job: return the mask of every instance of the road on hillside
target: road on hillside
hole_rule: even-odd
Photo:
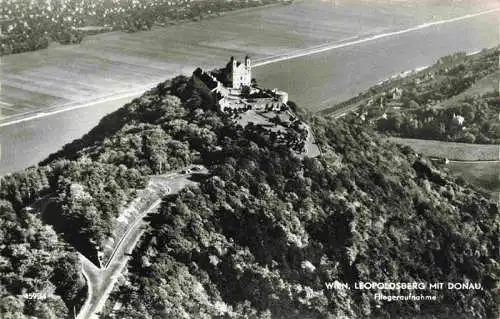
[[[188,185],[193,185],[197,183],[189,179],[194,173],[199,174],[207,174],[208,170],[204,167],[192,165],[186,168],[182,172],[152,177],[152,182],[168,183],[168,190],[161,194],[157,194],[158,198],[134,220],[130,222],[126,232],[115,242],[117,243],[109,259],[102,268],[97,267],[84,256],[80,254],[80,259],[82,263],[82,272],[87,282],[88,290],[87,298],[76,319],[83,319],[98,318],[98,314],[103,308],[107,299],[128,261],[131,253],[137,244],[141,235],[144,231],[144,217],[153,212],[157,211],[162,202],[162,198],[169,194],[175,194]]]
[[[314,134],[309,124],[304,123],[307,129],[308,133],[305,143],[304,147],[305,151],[303,155],[301,156],[302,158],[307,156],[312,158],[317,157],[321,155],[321,151],[317,144],[315,139]]]

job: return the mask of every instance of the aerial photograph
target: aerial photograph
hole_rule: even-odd
[[[500,0],[0,0],[0,319],[199,319],[358,319],[500,319]]]

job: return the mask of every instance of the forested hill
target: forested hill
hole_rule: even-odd
[[[378,317],[419,318],[495,318],[498,311],[493,290],[500,284],[499,208],[467,185],[460,185],[409,149],[384,142],[357,118],[337,121],[310,115],[298,108],[297,114],[310,124],[322,152],[320,157],[303,159],[253,126],[236,126],[231,116],[217,112],[212,98],[189,78],[181,76],[161,84],[103,119],[100,124],[85,136],[69,144],[35,168],[3,178],[0,192],[2,221],[8,215],[11,222],[2,224],[1,266],[8,275],[0,278],[2,296],[10,303],[0,302],[0,317],[18,313],[34,315],[41,310],[18,298],[20,280],[30,291],[37,288],[27,285],[42,272],[56,288],[54,295],[62,295],[61,313],[66,314],[76,295],[63,296],[63,291],[77,291],[81,287],[73,280],[61,281],[58,274],[72,275],[78,268],[78,263],[66,263],[64,271],[45,262],[36,264],[29,258],[20,258],[18,246],[12,247],[12,238],[2,234],[9,227],[28,227],[16,220],[43,222],[53,226],[38,226],[30,231],[16,230],[21,246],[29,242],[43,254],[55,248],[57,242],[67,242],[90,258],[111,233],[118,213],[144,186],[149,176],[179,169],[193,163],[204,164],[211,172],[197,187],[188,187],[178,194],[166,197],[158,213],[148,217],[150,226],[132,255],[126,282],[115,289],[102,317],[125,318],[355,318]],[[357,282],[472,282],[482,284],[483,290],[425,290],[422,294],[437,295],[438,301],[382,301],[374,299],[375,290],[326,289],[326,283],[336,281],[353,285]],[[59,235],[44,236],[41,229],[53,228]],[[48,202],[42,214],[37,207],[41,198]]]
[[[197,188],[187,189],[177,196],[167,198],[159,213],[152,217],[150,230],[134,253],[134,258],[129,267],[129,283],[121,286],[109,304],[109,318],[141,318],[164,317],[188,318],[194,314],[201,318],[387,318],[495,318],[497,309],[493,290],[498,284],[499,225],[498,208],[473,191],[452,181],[437,171],[424,159],[417,158],[410,150],[384,143],[357,123],[338,122],[312,117],[311,123],[324,154],[321,158],[299,160],[287,151],[275,149],[266,141],[250,140],[244,129],[237,129],[223,137],[220,152],[209,157],[213,175]],[[374,300],[375,291],[345,290],[327,290],[325,284],[336,280],[353,285],[357,282],[480,282],[485,289],[480,291],[460,290],[426,291],[422,293],[438,296],[438,301],[419,301],[387,302]],[[120,301],[121,309],[111,312],[113,301]]]

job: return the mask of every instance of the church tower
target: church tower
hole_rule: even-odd
[[[249,55],[245,56],[245,66],[247,70],[248,73],[251,73],[251,61],[249,56],[247,56]]]
[[[246,55],[244,63],[238,62],[233,59],[230,61],[232,65],[232,88],[236,89],[240,89],[244,86],[251,86],[251,62],[250,58]]]

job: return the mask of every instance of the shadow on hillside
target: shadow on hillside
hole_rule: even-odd
[[[61,210],[59,206],[56,202],[49,202],[41,214],[43,222],[52,225],[57,233],[61,235],[67,242],[97,266],[99,267],[99,263],[97,253],[96,246],[86,239],[84,235],[81,234],[82,224],[70,222],[61,216]]]

